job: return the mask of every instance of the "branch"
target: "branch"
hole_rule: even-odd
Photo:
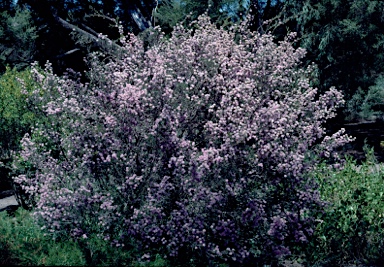
[[[151,22],[152,21],[147,21],[144,17],[139,8],[137,8],[133,10],[128,11],[136,24],[141,31],[143,31],[147,29],[148,28],[152,27]]]
[[[81,26],[87,30],[88,31],[92,33],[93,35],[98,36],[98,33],[91,28],[86,25],[82,23],[81,22]]]
[[[74,31],[84,36],[90,40],[97,46],[106,52],[111,53],[111,50],[116,53],[120,53],[122,49],[122,47],[118,45],[107,37],[105,37],[102,39],[97,36],[94,35],[95,31],[92,30],[92,34],[67,21],[56,15],[54,16],[57,22],[61,24],[64,28]]]
[[[76,49],[73,49],[57,56],[55,57],[58,58],[59,58],[69,55],[78,51],[80,51],[80,49],[78,48],[74,48]]]

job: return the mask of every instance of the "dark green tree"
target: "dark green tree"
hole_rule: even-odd
[[[334,85],[343,90],[349,99],[360,86],[365,91],[383,71],[384,66],[383,61],[384,53],[383,49],[384,39],[384,30],[382,26],[384,18],[384,3],[381,1],[361,0],[357,1],[347,0],[326,0],[318,1],[309,0],[303,1],[300,14],[297,19],[297,28],[302,37],[300,44],[309,51],[309,55],[308,59],[316,62],[319,66],[321,73],[321,79],[323,87],[328,87]]]
[[[33,23],[30,12],[26,9],[17,8],[14,10],[0,12],[0,73],[4,72],[7,64],[8,66],[15,67],[20,70],[30,65],[33,61],[36,50],[35,42],[37,37],[37,30]]]
[[[383,74],[384,68],[383,60],[384,56],[384,30],[382,26],[384,19],[384,1],[360,0],[278,0],[273,2],[269,0],[264,3],[260,1],[252,1],[252,5],[254,16],[252,23],[254,29],[262,32],[270,31],[275,35],[277,40],[281,39],[289,32],[298,32],[297,45],[306,49],[308,53],[306,59],[307,63],[315,62],[318,66],[318,86],[321,91],[325,90],[331,86],[335,86],[343,91],[347,101],[351,99],[356,92],[361,97],[369,91],[370,86],[374,85],[378,77]],[[352,114],[348,114],[348,118],[357,118]]]

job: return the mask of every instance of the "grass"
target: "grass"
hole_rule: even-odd
[[[34,222],[29,212],[19,208],[16,212],[14,217],[10,217],[5,211],[0,213],[0,265],[48,265],[81,266],[86,264],[80,248],[75,242],[68,241],[64,242],[55,242],[48,236],[44,234]]]
[[[76,242],[70,239],[58,241],[54,241],[51,236],[39,228],[35,223],[29,211],[19,208],[13,216],[9,216],[6,211],[0,213],[0,266],[17,265],[23,266],[28,265],[69,266],[133,266],[137,267],[141,266],[156,267],[167,266],[167,262],[158,255],[153,262],[143,263],[136,260],[131,251],[127,251],[122,249],[114,248],[102,240],[96,237],[91,237],[81,242]]]

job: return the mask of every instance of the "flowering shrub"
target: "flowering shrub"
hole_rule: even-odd
[[[95,54],[90,58],[89,83],[82,83],[73,75],[56,77],[48,67],[44,76],[36,73],[36,78],[44,86],[44,94],[37,92],[31,100],[44,107],[49,122],[35,127],[31,135],[26,135],[22,141],[23,149],[14,167],[21,173],[14,178],[36,201],[35,216],[48,230],[58,235],[70,233],[73,237],[84,238],[95,232],[116,246],[124,246],[133,239],[142,247],[143,259],[150,257],[153,250],[161,251],[165,256],[181,261],[194,258],[204,262],[221,261],[244,263],[254,260],[268,261],[291,253],[291,248],[306,243],[315,226],[312,212],[322,208],[315,183],[305,174],[310,170],[316,155],[325,157],[336,156],[332,149],[351,140],[342,130],[327,138],[322,123],[335,115],[336,108],[343,102],[341,93],[333,88],[319,97],[316,89],[310,86],[314,67],[300,68],[300,60],[306,52],[300,48],[294,49],[291,42],[292,34],[285,41],[275,44],[272,37],[250,32],[243,26],[226,31],[215,27],[205,15],[197,20],[194,31],[176,26],[170,39],[166,40],[157,28],[158,41],[145,52],[142,42],[133,35],[122,37],[123,56],[106,59],[105,55]]]

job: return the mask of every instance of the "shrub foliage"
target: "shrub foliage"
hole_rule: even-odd
[[[24,134],[30,131],[32,125],[36,122],[41,119],[34,106],[30,106],[27,102],[28,95],[35,90],[38,85],[34,80],[31,74],[30,70],[26,70],[18,72],[15,68],[13,69],[7,67],[5,72],[0,77],[0,188],[3,190],[10,189],[12,185],[9,175],[10,171],[9,165],[11,165],[13,151],[17,151],[20,147],[20,140],[23,138]]]
[[[15,69],[7,68],[5,73],[0,76],[0,146],[0,158],[3,159],[9,158],[12,150],[17,150],[21,139],[24,135],[36,121],[37,114],[26,101],[29,95],[35,88],[38,84],[33,79],[29,69],[19,72]]]
[[[14,178],[36,202],[34,213],[37,220],[58,237],[69,233],[74,237],[85,237],[96,233],[117,246],[127,245],[134,240],[143,251],[142,261],[158,253],[180,262],[193,259],[203,262],[225,261],[238,264],[256,260],[261,263],[277,259],[292,252],[292,248],[306,243],[315,226],[312,212],[323,208],[315,183],[307,175],[317,156],[326,157],[337,156],[332,150],[350,140],[342,130],[331,136],[325,136],[324,122],[335,115],[335,111],[343,102],[341,93],[333,88],[321,95],[311,85],[314,67],[300,68],[300,60],[305,54],[304,49],[292,47],[292,34],[276,45],[272,36],[249,32],[244,25],[225,30],[216,28],[205,15],[196,20],[193,31],[176,25],[170,39],[163,38],[159,28],[152,33],[159,39],[145,51],[141,41],[133,35],[121,36],[124,52],[121,57],[94,54],[89,60],[88,83],[81,83],[75,73],[57,78],[47,66],[44,75],[34,72],[43,89],[29,99],[44,109],[49,121],[36,127],[22,139],[23,150],[15,161],[15,169],[20,173]]]
[[[360,165],[357,165],[355,160],[348,158],[344,167],[340,170],[336,170],[324,164],[318,165],[313,175],[317,177],[320,186],[319,190],[323,199],[328,202],[326,212],[319,217],[320,221],[312,241],[306,249],[309,253],[308,258],[312,263],[317,262],[321,262],[329,266],[339,265],[358,260],[368,266],[380,266],[383,258],[383,246],[384,248],[383,235],[384,211],[382,186],[383,182],[383,165],[378,163],[374,156],[374,149],[366,149],[367,160]]]

